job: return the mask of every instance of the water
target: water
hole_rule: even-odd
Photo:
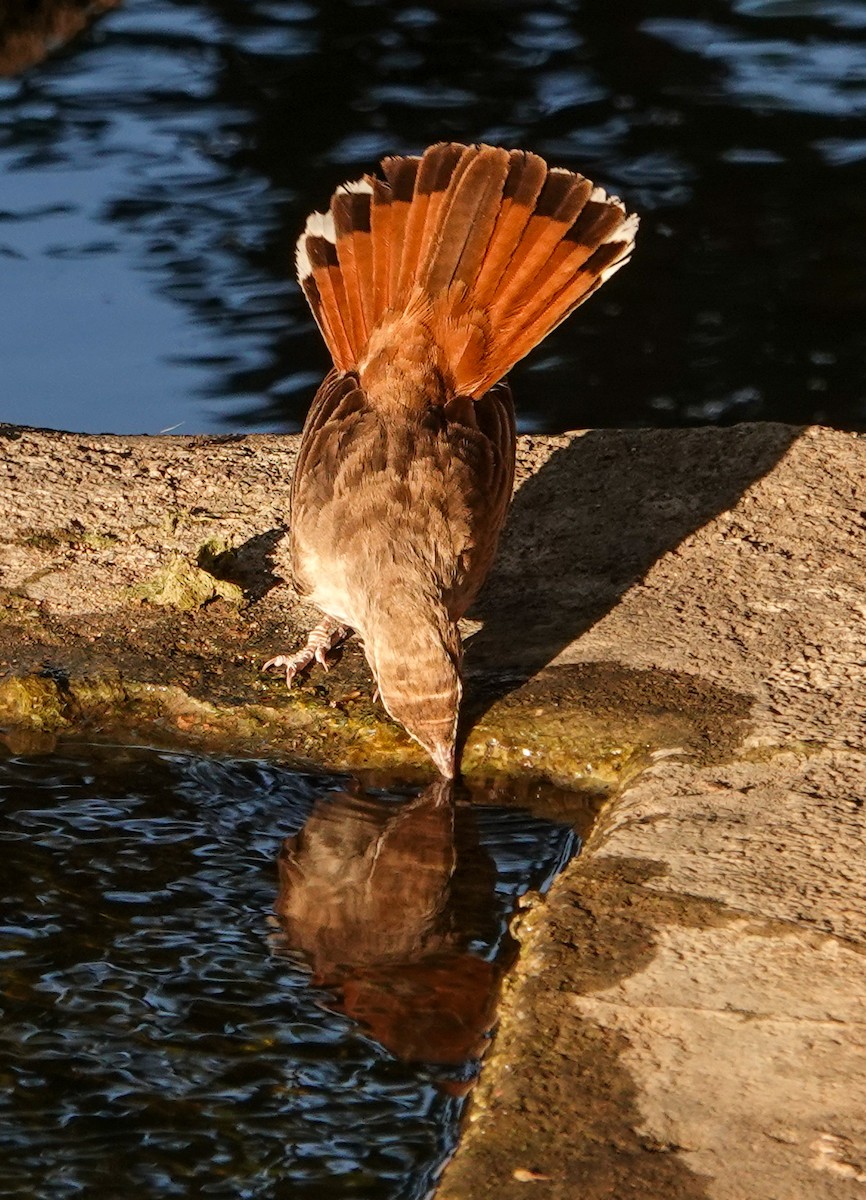
[[[416,151],[443,137],[527,146],[620,192],[645,216],[634,262],[513,374],[523,428],[553,430],[585,425],[662,424],[766,418],[866,425],[862,363],[866,349],[866,242],[858,233],[866,224],[866,9],[861,0],[639,0],[459,1],[382,4],[353,0],[125,0],[47,61],[20,70],[9,59],[10,23],[29,12],[77,13],[85,0],[7,0],[5,80],[0,79],[0,419],[93,431],[295,430],[327,365],[323,346],[291,277],[292,246],[307,212],[323,205],[335,184],[369,169],[384,151]]]
[[[578,846],[572,829],[494,804],[452,804],[447,786],[363,788],[348,779],[295,773],[271,764],[122,748],[66,748],[53,755],[0,757],[4,893],[0,946],[3,1010],[0,1035],[0,1195],[56,1200],[83,1195],[101,1200],[130,1195],[310,1200],[423,1198],[454,1145],[462,1104],[490,1035],[499,980],[515,956],[507,925],[519,894],[547,886]]]

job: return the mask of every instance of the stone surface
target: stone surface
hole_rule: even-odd
[[[318,615],[297,601],[283,547],[297,437],[120,437],[67,434],[0,426],[0,674],[0,722],[45,733],[134,734],[220,749],[244,749],[351,768],[396,766],[426,771],[427,757],[372,701],[371,679],[358,644],[350,641],[338,668],[326,676],[318,670],[289,694],[279,678],[259,675],[262,661],[301,642]],[[636,672],[619,663],[576,663],[560,670],[555,682],[535,680],[541,661],[520,662],[511,652],[534,644],[535,626],[549,636],[550,596],[525,586],[526,613],[491,643],[485,636],[501,619],[495,586],[478,612],[486,624],[470,643],[465,766],[468,771],[542,776],[607,792],[645,765],[653,748],[684,742],[703,754],[711,744],[729,742],[748,711],[748,698],[722,686],[704,686],[690,674]],[[552,453],[569,449],[570,438],[522,442],[519,478],[534,481]],[[543,497],[529,509],[530,519],[549,521]]]
[[[829,430],[778,431],[779,462],[755,476],[731,505],[675,541],[661,532],[666,512],[684,511],[689,435],[669,435],[670,467],[637,471],[620,501],[611,483],[599,510],[624,523],[626,506],[658,533],[662,555],[639,576],[579,639],[562,646],[559,662],[624,661],[633,669],[690,672],[752,697],[751,725],[727,761],[708,764],[688,755],[664,757],[607,806],[581,859],[556,883],[546,904],[530,910],[521,927],[522,956],[506,988],[501,1027],[474,1102],[467,1133],[438,1193],[440,1200],[537,1195],[547,1197],[677,1197],[713,1200],[840,1200],[866,1194],[866,818],[864,558],[866,443]],[[755,431],[729,430],[732,473],[739,473]],[[646,463],[648,445],[638,433],[636,455]],[[531,1186],[522,1181],[527,1168],[543,1177]],[[513,578],[520,567],[506,559],[502,569]],[[758,442],[768,449],[774,434],[762,430]]]
[[[866,1194],[866,821],[864,529],[866,525],[866,441],[849,433],[767,425],[701,430],[611,431],[521,440],[518,491],[498,562],[474,616],[480,624],[469,644],[469,769],[590,784],[607,799],[582,856],[560,877],[545,902],[529,902],[516,925],[523,953],[504,990],[501,1024],[474,1096],[464,1139],[439,1188],[439,1200],[624,1197],[729,1200],[844,1200]],[[419,764],[405,739],[371,705],[367,672],[355,648],[327,678],[286,697],[256,667],[309,618],[286,586],[280,546],[295,438],[96,438],[0,428],[0,663],[0,718],[11,740],[137,722],[141,734],[310,755],[328,763]],[[146,589],[171,562],[189,565],[201,599],[182,611]],[[206,587],[196,571],[241,588],[242,596]]]

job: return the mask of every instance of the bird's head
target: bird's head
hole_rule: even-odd
[[[383,611],[364,633],[365,652],[377,682],[382,703],[392,718],[402,724],[409,734],[424,747],[443,776],[450,780],[457,774],[456,747],[458,713],[462,690],[460,675],[461,647],[458,629],[440,606],[410,599],[404,601],[399,611]]]

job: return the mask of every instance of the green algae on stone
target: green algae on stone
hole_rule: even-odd
[[[0,687],[0,724],[15,728],[139,738],[222,753],[249,753],[298,759],[336,770],[393,770],[428,776],[432,768],[423,750],[370,699],[369,682],[351,655],[342,670],[295,688],[270,687],[237,655],[226,673],[202,679],[200,670],[180,671],[174,662],[155,678],[149,658],[127,660],[120,671],[115,657],[103,672],[77,668],[71,658],[53,670],[6,678]],[[463,768],[468,779],[486,777],[539,780],[605,797],[617,792],[652,762],[658,752],[683,754],[706,761],[723,759],[740,740],[749,699],[676,673],[628,669],[612,662],[553,667],[507,694],[488,695],[486,710],[475,716],[464,747]],[[209,579],[202,603],[214,596],[208,573],[194,568]],[[215,656],[219,643],[209,642]]]
[[[195,610],[217,599],[222,599],[234,605],[240,605],[243,601],[243,591],[235,584],[217,578],[208,571],[191,563],[183,555],[175,554],[149,579],[132,587],[129,594],[133,597],[147,602],[186,611]]]
[[[79,727],[107,714],[115,717],[123,711],[129,697],[119,679],[88,676],[70,679],[60,673],[46,672],[42,674],[30,674],[25,676],[9,675],[0,680],[0,725],[10,728],[39,730],[52,733]]]
[[[80,522],[73,520],[69,526],[51,529],[32,529],[19,537],[20,544],[39,550],[53,551],[65,546],[80,549],[102,550],[110,548],[120,541],[118,535],[87,530]]]
[[[17,592],[6,589],[0,587],[0,624],[19,625],[23,622],[31,623],[39,619],[39,606],[37,602]]]
[[[66,681],[62,690],[66,700],[67,715],[71,720],[80,714],[84,719],[91,721],[101,716],[123,711],[130,699],[129,693],[119,677],[93,676],[80,676]]]
[[[49,676],[31,675],[24,677],[10,675],[0,680],[0,724],[20,728],[53,731],[69,725],[64,713],[64,701],[56,681]]]
[[[704,760],[724,759],[740,742],[751,705],[750,698],[682,673],[630,668],[619,663],[605,661],[553,666],[499,698],[475,719],[462,759],[466,773],[490,770],[543,776],[566,786],[597,786],[604,790],[619,790],[649,765],[658,752],[685,754]]]

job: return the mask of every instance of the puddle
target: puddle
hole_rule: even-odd
[[[422,788],[299,773],[257,760],[223,760],[143,749],[74,747],[52,754],[0,758],[5,878],[0,954],[4,1016],[0,1033],[0,1136],[4,1165],[0,1194],[51,1199],[139,1194],[385,1200],[426,1196],[455,1144],[461,1112],[493,1027],[499,982],[516,954],[507,924],[523,892],[544,891],[580,846],[573,826],[533,815],[494,791],[455,795],[443,782]]]

